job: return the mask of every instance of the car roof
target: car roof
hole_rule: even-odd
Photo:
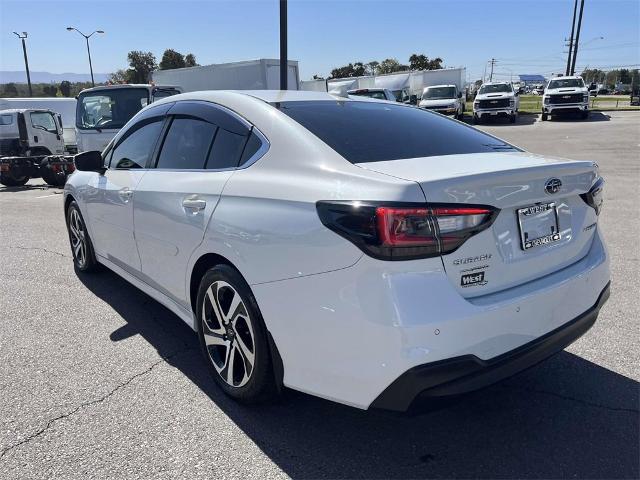
[[[194,100],[199,100],[216,102],[233,97],[237,98],[250,97],[268,103],[273,103],[295,101],[334,101],[338,100],[345,101],[350,99],[324,92],[289,90],[208,90],[204,91],[197,91],[184,93],[167,97],[153,103],[153,105],[177,101]]]
[[[107,89],[114,89],[137,88],[180,88],[175,85],[163,85],[141,84],[114,84],[112,85],[105,85],[97,86],[82,90],[80,93],[90,92],[95,91],[101,91]]]
[[[559,77],[554,77],[548,80],[550,81],[554,80],[571,79],[582,79],[582,77],[580,76],[557,76]]]
[[[48,109],[36,108],[23,108],[19,109],[8,109],[0,110],[0,114],[6,115],[9,114],[17,113],[32,112],[44,112],[57,113]]]

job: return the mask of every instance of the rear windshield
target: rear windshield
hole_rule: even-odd
[[[351,163],[359,163],[447,155],[502,151],[521,151],[515,147],[471,127],[431,112],[413,107],[373,102],[347,101],[296,101],[272,104],[313,133]]]

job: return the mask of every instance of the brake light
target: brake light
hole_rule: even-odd
[[[403,260],[429,257],[450,253],[458,248],[470,237],[490,226],[498,212],[496,208],[485,206],[466,206],[435,204],[423,204],[360,202],[323,202],[317,202],[317,210],[323,224],[355,244],[370,256],[387,260]]]
[[[599,214],[602,208],[604,199],[603,195],[603,191],[605,183],[604,179],[601,177],[599,177],[588,192],[580,195],[583,200],[591,207],[595,209],[596,215],[600,215]]]

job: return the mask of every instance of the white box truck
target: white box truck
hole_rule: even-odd
[[[276,59],[259,59],[254,60],[166,70],[158,70],[152,73],[154,84],[175,85],[181,87],[182,91],[186,92],[206,90],[280,90],[280,62]],[[299,90],[299,84],[298,61],[289,60],[288,65],[288,90]]]
[[[75,98],[41,97],[33,97],[31,98],[4,98],[0,99],[0,110],[21,109],[49,110],[60,115],[62,120],[65,149],[68,153],[77,153],[77,144],[75,130],[76,104],[77,102]]]

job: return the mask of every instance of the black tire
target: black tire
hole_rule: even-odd
[[[581,112],[581,119],[585,120],[589,118],[589,111],[585,111]]]
[[[217,265],[207,271],[200,282],[195,309],[198,335],[205,361],[215,381],[227,395],[240,402],[250,404],[272,399],[277,395],[276,383],[268,339],[268,333],[256,301],[247,283],[237,270],[227,265]],[[234,312],[230,312],[234,295],[239,295],[240,302]],[[223,319],[219,319],[214,308],[212,298],[216,300]],[[251,353],[254,357],[251,365]]]
[[[99,270],[99,265],[96,259],[94,249],[84,221],[81,213],[76,201],[71,201],[66,212],[66,220],[72,254],[76,269],[82,272],[89,273]]]
[[[481,118],[475,114],[473,116],[473,124],[480,124],[481,122]]]
[[[512,114],[511,116],[510,114],[509,121],[511,124],[515,124],[516,122],[516,118],[517,118],[516,114]]]
[[[23,186],[29,181],[30,177],[26,176],[17,178],[9,174],[4,174],[0,174],[0,184],[8,187],[12,187]]]
[[[542,113],[541,116],[541,121],[547,121],[548,119],[548,114],[546,113]]]
[[[41,175],[44,181],[51,186],[58,187],[62,187],[65,185],[67,177],[66,173],[63,171],[58,172],[54,172],[52,167],[48,158],[44,158],[40,164],[40,169]]]

